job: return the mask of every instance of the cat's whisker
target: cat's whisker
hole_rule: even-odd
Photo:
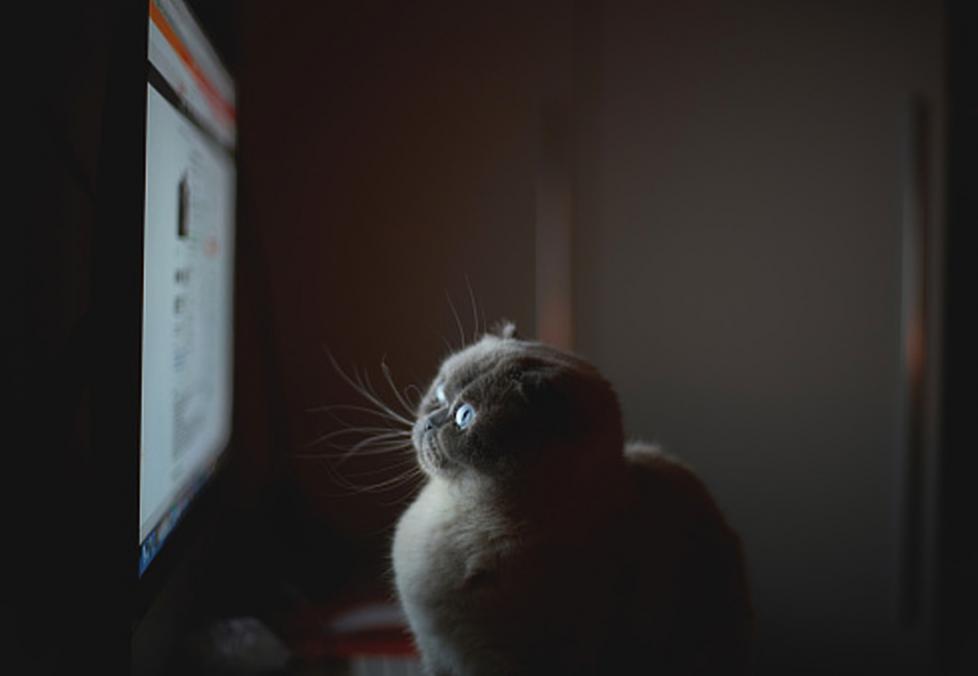
[[[379,493],[389,491],[422,479],[426,476],[419,469],[417,474],[410,473],[374,484],[366,486],[362,486],[358,488],[359,492],[370,493]]]
[[[327,463],[326,468],[334,484],[345,490],[345,494],[356,494],[359,487],[354,484],[347,479],[334,467],[328,464]]]
[[[458,312],[447,289],[445,290],[447,300],[453,315],[458,329],[460,342],[459,349],[463,348],[466,344],[465,332]],[[451,353],[454,350],[450,350]]]
[[[414,416],[414,411],[412,408],[407,402],[395,384],[392,375],[391,370],[387,364],[382,359],[381,368],[385,378],[396,398],[408,416]]]
[[[396,463],[379,468],[371,469],[349,474],[347,476],[352,479],[388,474],[396,470],[406,470],[413,465],[416,464],[413,460],[409,461]],[[403,476],[403,473],[399,473],[398,477]]]
[[[468,276],[466,274],[465,279],[471,306],[473,319],[473,342],[478,341],[480,332],[478,313],[476,299]]]
[[[394,429],[381,427],[348,427],[325,434],[315,439],[310,445],[314,445],[332,439],[345,436],[369,434],[385,438],[390,437],[395,437],[409,439],[411,438],[411,432],[407,430]]]
[[[354,494],[367,493],[380,493],[388,491],[422,480],[425,475],[420,469],[415,467],[414,470],[410,468],[397,476],[389,479],[372,484],[364,485],[356,484],[337,472],[333,471],[333,477],[337,484]]]
[[[367,454],[367,450],[382,450],[386,451],[405,450],[412,450],[409,440],[396,438],[378,439],[371,438],[365,439],[352,445],[348,445],[322,440],[319,442],[319,446],[341,451],[345,454],[350,454],[359,453],[361,456]]]
[[[386,438],[370,437],[355,444],[348,448],[354,452],[366,448],[375,448],[386,447],[412,449],[410,439],[391,437]]]
[[[412,411],[417,411],[417,410],[424,395],[423,394],[418,386],[412,383],[406,386],[403,392],[405,397],[412,406]],[[410,393],[414,393],[414,402],[410,398]]]
[[[352,446],[329,442],[319,442],[319,449],[294,453],[294,457],[310,458],[343,459],[354,454],[358,456],[377,455],[401,452],[414,454],[414,447],[404,440],[371,440],[362,441]],[[340,453],[333,453],[325,449],[331,449]]]
[[[398,389],[386,360],[381,359],[381,371],[396,400],[396,405],[388,404],[372,381],[368,370],[361,370],[354,366],[350,373],[341,367],[331,352],[327,350],[328,357],[334,369],[346,383],[360,395],[368,405],[343,404],[323,406],[313,410],[327,413],[345,428],[331,431],[312,442],[332,450],[306,455],[323,461],[334,485],[350,493],[380,493],[425,480],[426,475],[418,465],[412,441],[412,434],[416,407],[408,400],[412,388],[421,397],[420,389],[412,385],[402,391]],[[341,473],[339,467],[354,457],[389,457],[394,461],[382,467],[350,476]],[[370,416],[376,419],[373,424],[353,425],[336,412]],[[388,473],[394,471],[397,476],[365,485],[355,479]],[[464,344],[464,333],[456,311],[457,324]],[[358,435],[367,435],[352,445],[347,443]],[[403,414],[393,406],[402,407]]]
[[[339,447],[331,447],[340,450],[344,450],[343,454],[334,458],[341,464],[349,458],[355,457],[363,457],[380,456],[384,455],[393,456],[409,454],[413,458],[415,454],[411,448],[400,446],[402,447],[396,447],[378,448],[372,447],[360,449],[354,452],[354,456],[349,454],[349,449],[342,449]]]
[[[406,458],[390,466],[375,470],[362,472],[352,475],[347,475],[339,471],[339,462],[326,462],[325,467],[336,485],[349,493],[378,492],[391,489],[414,480],[423,478],[424,474],[412,456],[410,460]],[[389,472],[393,469],[400,470],[397,475],[386,480],[367,485],[354,481],[351,477],[365,476]]]
[[[338,363],[332,353],[327,350],[327,354],[334,368],[344,381],[358,392],[362,396],[381,411],[387,414],[394,420],[409,427],[414,426],[412,421],[394,411],[373,391],[368,389],[362,380],[358,371],[354,369],[356,380],[345,372]]]
[[[347,421],[335,415],[332,411],[339,410],[344,410],[376,416],[398,424],[398,426],[406,426],[404,421],[400,417],[394,418],[385,412],[372,408],[349,404],[333,404],[309,409],[309,412],[324,412],[328,414],[343,425],[350,425]]]
[[[409,453],[414,454],[414,450],[409,440],[401,438],[393,438],[369,437],[351,446],[347,446],[334,443],[325,443],[327,447],[340,451],[339,456],[332,456],[338,466],[354,456],[361,457],[377,455],[400,453]],[[328,458],[332,454],[323,454]]]
[[[337,432],[338,436],[341,431],[344,434],[354,433],[370,435],[370,438],[397,438],[406,441],[410,441],[412,434],[410,430],[375,428],[351,428]]]
[[[326,440],[321,442],[328,446],[356,450],[367,447],[388,446],[399,446],[407,448],[412,447],[411,438],[398,435],[371,435],[360,440],[350,445],[339,440]]]
[[[358,381],[363,389],[363,394],[371,399],[377,406],[398,419],[408,426],[412,426],[413,422],[400,414],[388,405],[379,395],[370,379],[368,371],[364,371],[362,379],[358,371],[357,373]]]

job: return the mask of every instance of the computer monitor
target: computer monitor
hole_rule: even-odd
[[[236,123],[234,82],[196,18],[182,0],[114,0],[106,17],[110,33],[98,153],[95,226],[92,247],[92,299],[91,428],[92,452],[79,476],[83,498],[65,509],[64,524],[84,534],[85,551],[66,552],[64,574],[76,583],[91,620],[73,631],[81,665],[89,662],[100,673],[122,673],[130,668],[134,634],[142,636],[153,654],[162,651],[161,610],[176,598],[199,539],[192,535],[218,515],[212,489],[230,445],[232,402],[233,282],[235,251]]]
[[[213,475],[229,442],[231,428],[233,284],[236,166],[235,83],[197,20],[182,0],[150,0],[148,16],[143,240],[139,460],[139,576],[146,573],[196,496]]]

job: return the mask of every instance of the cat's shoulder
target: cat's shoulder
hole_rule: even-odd
[[[634,440],[627,443],[624,449],[625,460],[631,474],[646,480],[672,481],[692,486],[697,485],[702,486],[702,482],[693,469],[687,464],[675,456],[666,452],[658,444]]]
[[[705,483],[692,467],[675,456],[664,451],[658,445],[642,441],[631,441],[625,445],[624,453],[629,475],[642,503],[651,508],[659,509],[667,507],[673,514],[678,516],[677,509],[691,515],[695,513],[719,516],[719,511]]]

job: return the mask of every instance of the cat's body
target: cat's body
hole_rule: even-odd
[[[645,444],[623,445],[617,402],[606,382],[585,362],[534,343],[490,336],[447,361],[421,407],[414,440],[429,480],[399,522],[392,548],[397,590],[428,671],[434,675],[575,674],[744,674],[750,621],[749,601],[737,537],[727,526],[701,482],[689,470]],[[463,419],[471,403],[473,421],[455,425],[438,411]],[[456,396],[441,393],[449,385]]]

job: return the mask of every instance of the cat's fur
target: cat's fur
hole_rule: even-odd
[[[747,669],[751,611],[739,541],[696,476],[683,465],[646,444],[624,444],[618,401],[609,384],[585,361],[535,342],[518,340],[509,326],[447,358],[420,405],[412,439],[428,481],[398,524],[392,551],[397,590],[428,672],[434,675],[579,674],[743,674]],[[463,402],[476,407],[475,421],[463,430],[453,417]]]

